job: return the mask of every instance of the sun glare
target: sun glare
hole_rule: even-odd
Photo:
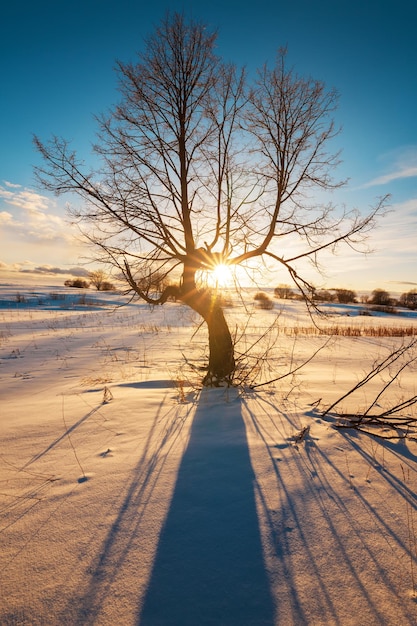
[[[217,264],[214,268],[210,273],[210,277],[212,282],[219,287],[224,287],[229,286],[232,282],[232,274],[229,266],[222,264]]]

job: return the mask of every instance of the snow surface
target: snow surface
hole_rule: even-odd
[[[256,309],[251,298],[226,310],[236,337],[241,378],[247,383],[267,381],[293,371],[328,342],[306,366],[277,382],[250,390],[247,384],[236,389],[199,389],[207,339],[196,315],[173,302],[159,308],[128,302],[127,297],[60,288],[38,289],[9,285],[0,287],[0,624],[5,625],[279,626],[321,625],[360,626],[417,624],[417,548],[417,440],[381,440],[353,430],[334,429],[335,417],[322,417],[318,407],[328,406],[360,379],[372,364],[406,339],[395,337],[318,335],[301,302],[276,301],[272,312]],[[360,316],[358,307],[331,307],[331,317],[316,322],[324,326],[417,326],[416,316]],[[399,382],[389,392],[393,401],[416,394],[415,371],[404,370]],[[343,404],[346,411],[365,407],[378,391],[377,382]],[[258,339],[275,319],[277,325],[262,339]],[[297,443],[295,435],[307,426],[304,437]],[[254,343],[249,355],[240,357]]]

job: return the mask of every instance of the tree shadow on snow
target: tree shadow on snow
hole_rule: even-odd
[[[166,409],[166,394],[162,399],[150,426],[140,455],[126,480],[124,489],[119,498],[103,503],[103,514],[109,515],[109,506],[111,511],[115,510],[114,520],[108,527],[101,547],[87,567],[88,579],[83,582],[79,596],[70,598],[60,618],[60,623],[80,624],[90,626],[101,623],[102,613],[106,611],[107,598],[112,598],[120,576],[125,576],[126,565],[134,554],[140,557],[142,526],[148,507],[152,507],[152,501],[161,477],[167,470],[166,466],[172,450],[183,436],[183,432],[191,408],[185,407],[185,411],[178,411],[176,406]]]
[[[274,608],[263,557],[254,492],[255,477],[250,460],[240,399],[232,392],[225,403],[225,390],[203,390],[195,413],[189,442],[181,463],[170,508],[162,530],[152,573],[138,624],[142,626],[197,626],[226,624],[230,626],[269,625],[274,624]]]
[[[163,389],[167,388],[176,387],[175,381],[168,379],[163,379],[161,380],[152,380],[136,382],[122,383],[117,386],[121,387],[121,388],[125,387],[139,389],[158,389],[162,388]]]
[[[385,540],[393,554],[408,554],[407,538],[397,526],[394,518],[387,516],[384,507],[384,496],[374,505],[369,493],[362,486],[365,477],[351,476],[347,458],[355,451],[366,458],[364,451],[355,439],[357,433],[340,432],[341,440],[348,444],[329,453],[328,444],[320,445],[320,438],[307,433],[298,445],[293,435],[300,430],[299,414],[288,413],[276,407],[276,402],[261,394],[253,394],[250,404],[244,401],[243,411],[249,428],[257,438],[263,463],[269,458],[269,472],[268,499],[259,484],[260,515],[265,519],[268,537],[271,578],[280,583],[275,585],[275,602],[279,608],[275,624],[315,624],[319,614],[322,623],[342,624],[355,622],[349,616],[360,613],[361,623],[374,624],[392,623],[392,615],[397,616],[395,623],[414,624],[413,608],[399,596],[393,582],[404,574],[404,565],[394,571],[388,567],[385,555]],[[410,486],[402,485],[401,492],[408,507],[415,506],[415,497]],[[379,473],[391,486],[400,491],[399,481],[386,469],[380,468]],[[389,618],[386,613],[389,604],[391,613]],[[408,453],[402,449],[403,457]]]

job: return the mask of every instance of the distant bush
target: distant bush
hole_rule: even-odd
[[[77,288],[85,288],[83,289],[89,288],[89,282],[79,278],[75,279],[65,281],[64,285],[68,287]]]
[[[264,310],[271,310],[274,308],[274,304],[272,300],[268,297],[267,299],[259,301],[258,304],[259,308],[263,309]]]
[[[257,303],[258,307],[264,310],[269,310],[273,309],[274,305],[273,301],[269,297],[265,292],[257,292],[254,297],[254,299]]]
[[[315,291],[313,294],[313,300],[317,301],[326,302],[333,302],[336,298],[334,294],[332,294],[329,290],[323,289],[321,290]]]
[[[386,290],[380,289],[376,289],[372,291],[372,296],[370,300],[370,303],[375,305],[382,306],[389,306],[393,303],[392,302],[390,295]]]
[[[112,283],[105,281],[101,284],[100,291],[113,291],[115,290],[115,286]]]
[[[337,301],[342,304],[353,303],[357,301],[357,293],[349,289],[335,289]]]
[[[414,289],[410,291],[401,295],[399,299],[399,304],[402,306],[411,310],[416,310],[417,308],[417,290]]]
[[[293,297],[294,295],[293,291],[290,286],[285,284],[282,284],[277,286],[274,290],[274,295],[276,298],[283,299],[288,299]]]

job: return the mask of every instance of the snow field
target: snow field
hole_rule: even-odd
[[[408,338],[392,337],[335,337],[305,366],[275,383],[255,388],[199,390],[207,336],[194,315],[175,303],[155,309],[136,304],[115,308],[124,299],[116,294],[88,294],[90,305],[75,304],[75,295],[67,289],[65,299],[51,298],[46,289],[37,293],[37,302],[17,302],[12,287],[0,289],[0,623],[6,625],[114,624],[152,626],[159,624],[241,626],[322,624],[417,625],[416,473],[417,445],[416,440],[381,440],[353,431],[335,429],[333,416],[321,417],[319,409],[333,402],[358,381],[372,364]],[[263,382],[295,370],[328,340],[327,336],[283,334],[282,327],[312,327],[300,302],[285,303],[276,331],[259,341],[280,310],[259,311],[248,298],[247,310],[238,304],[227,310],[231,328],[236,330],[238,357],[254,344],[250,354],[240,358],[240,374],[248,382]],[[331,324],[401,325],[403,318],[383,316],[359,319],[350,308],[350,317],[335,312]],[[389,392],[392,401],[415,394],[415,371],[412,367]],[[378,381],[342,403],[343,411],[365,407],[376,396]],[[297,442],[294,435],[307,426],[304,438]]]

